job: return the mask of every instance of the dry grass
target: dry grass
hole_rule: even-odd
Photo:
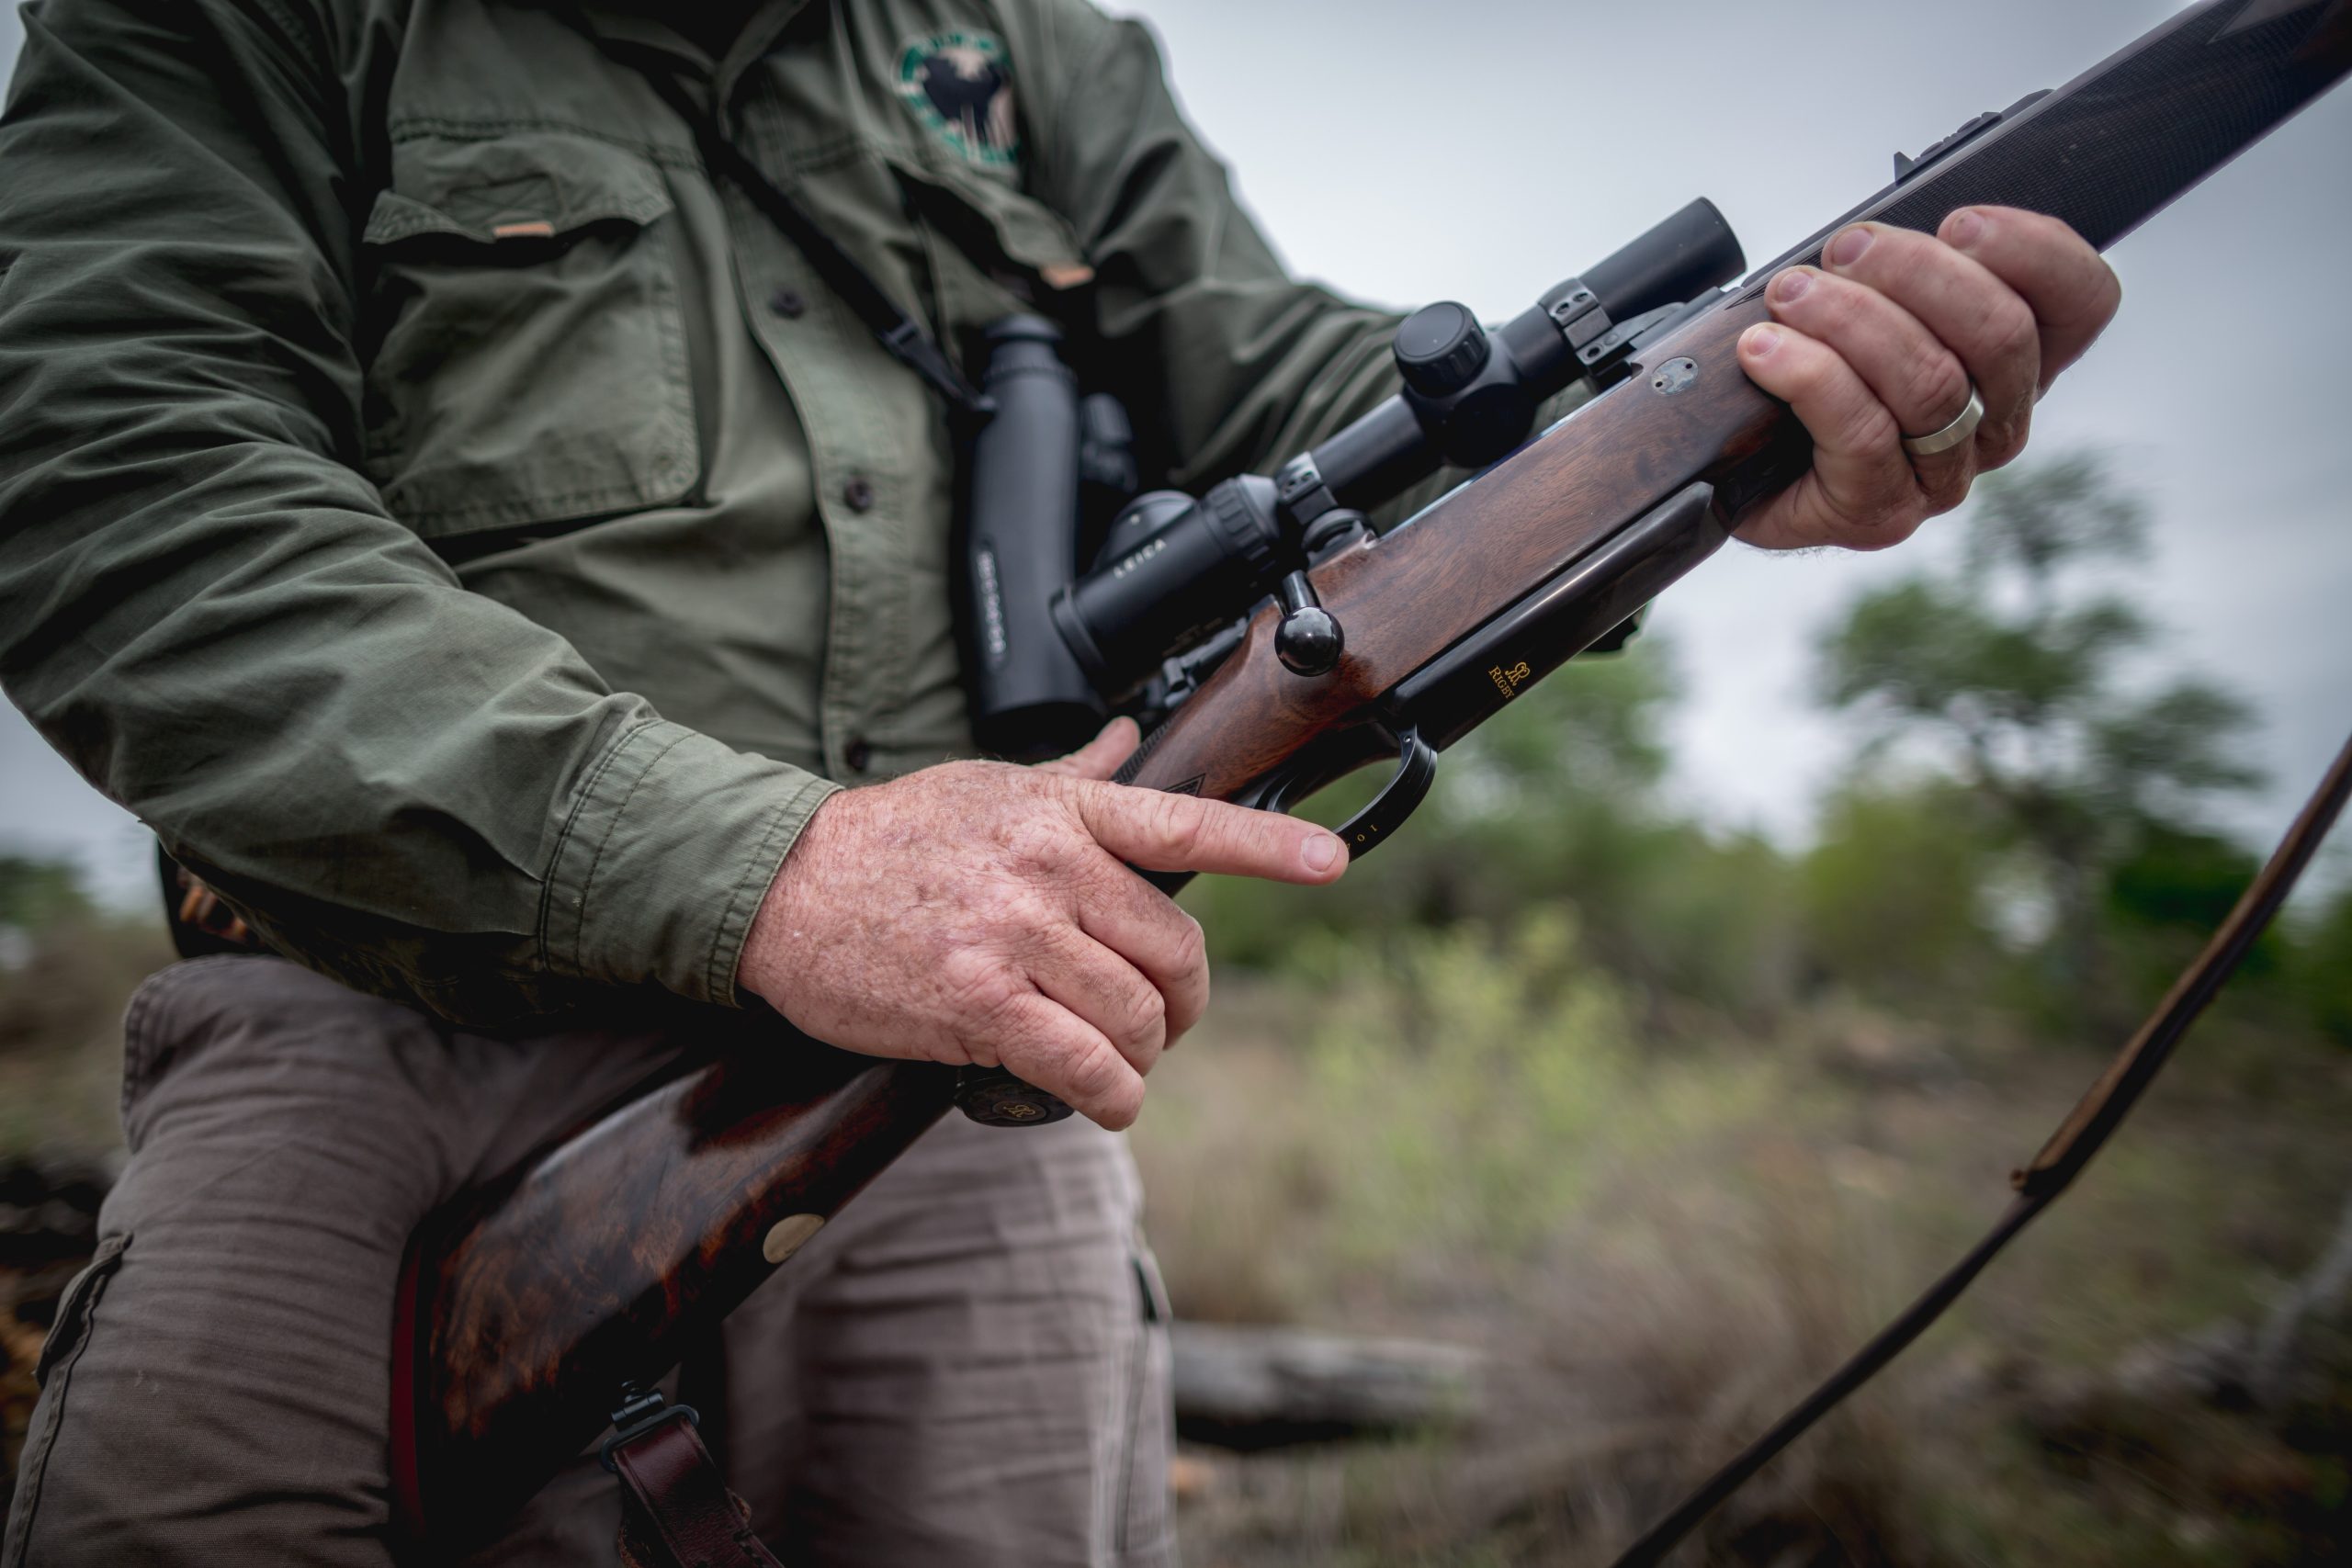
[[[2007,1168],[2032,1151],[2097,1066],[1972,1018],[1963,1031],[1836,1000],[1807,1006],[1760,1035],[1687,1007],[1639,1010],[1578,959],[1570,924],[1550,917],[1498,942],[1467,929],[1417,939],[1388,953],[1333,950],[1304,977],[1225,976],[1211,1021],[1161,1068],[1136,1144],[1151,1190],[1151,1231],[1184,1315],[1442,1338],[1483,1348],[1504,1371],[1467,1429],[1398,1442],[1238,1457],[1196,1451],[1184,1470],[1186,1556],[1193,1568],[1441,1568],[1596,1563],[1787,1404],[1956,1253],[2001,1207]],[[2144,1346],[2171,1346],[2218,1321],[2249,1319],[2309,1261],[2352,1179],[2352,1058],[2222,1010],[2081,1187],[1999,1264],[1949,1324],[1739,1497],[1682,1563],[2139,1568],[2340,1562],[2352,1556],[2352,1336],[2336,1329],[2313,1352],[2335,1374],[2288,1411],[2262,1418],[2115,1376]],[[53,942],[0,980],[0,1140],[15,1148],[111,1144],[120,999],[160,954],[148,938]],[[19,1329],[0,1371],[20,1379],[30,1337]]]
[[[85,1156],[118,1146],[122,1007],[141,979],[172,959],[160,922],[89,920],[49,930],[0,970],[0,1158],[55,1149]]]
[[[1187,1558],[1194,1566],[1596,1563],[1781,1411],[1955,1255],[2003,1206],[2007,1169],[2030,1153],[2095,1069],[2095,1060],[1830,1003],[1794,1014],[1777,1035],[1643,1039],[1606,980],[1578,968],[1564,925],[1496,945],[1469,931],[1427,939],[1385,958],[1339,956],[1310,983],[1228,987],[1211,1020],[1162,1070],[1136,1139],[1170,1287],[1188,1314],[1443,1337],[1483,1348],[1503,1370],[1475,1428],[1400,1444],[1198,1459],[1186,1491]],[[1950,1324],[1751,1486],[1682,1561],[1768,1564],[2199,1564],[2326,1562],[2343,1532],[2352,1425],[2322,1414],[2261,1421],[2189,1398],[2092,1398],[2133,1348],[2252,1313],[2311,1258],[2352,1177],[2352,1061],[2222,1016],[2078,1190],[1992,1272]]]

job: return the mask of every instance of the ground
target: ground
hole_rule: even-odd
[[[1450,1427],[1393,1440],[1241,1455],[1191,1448],[1178,1468],[1182,1526],[1192,1567],[1593,1564],[1770,1419],[1951,1259],[2006,1204],[2007,1181],[2098,1069],[2099,1054],[2016,1032],[1996,1016],[1900,1014],[1830,993],[1746,1021],[1635,995],[1582,962],[1565,917],[1499,941],[1472,927],[1272,977],[1225,976],[1209,1021],[1164,1064],[1134,1140],[1150,1188],[1150,1226],[1182,1316],[1442,1339],[1486,1353],[1482,1397]],[[2340,1309],[2301,1325],[2287,1392],[2262,1408],[2231,1381],[2248,1337],[2325,1248],[2352,1183],[2352,1055],[2224,1000],[2119,1140],[1938,1330],[1726,1509],[1690,1562],[2143,1567],[2339,1562],[2352,1547],[2352,1368]],[[0,1157],[40,1150],[59,1184],[108,1156],[119,998],[158,953],[142,938],[40,952],[0,977]],[[0,1198],[0,1423],[12,1472],[46,1312],[88,1229],[64,1186]]]

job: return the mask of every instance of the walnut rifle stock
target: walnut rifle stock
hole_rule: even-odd
[[[1730,494],[1766,490],[1803,468],[1806,452],[1783,405],[1758,390],[1737,367],[1738,333],[1768,314],[1760,299],[1715,309],[1664,340],[1645,359],[1676,367],[1672,376],[1642,372],[1402,528],[1345,548],[1310,574],[1322,605],[1348,630],[1344,654],[1329,674],[1303,678],[1283,665],[1273,647],[1278,608],[1261,606],[1233,653],[1157,731],[1122,776],[1124,782],[1227,799],[1251,799],[1307,759],[1319,780],[1378,758],[1397,728],[1434,728],[1450,740],[1623,619],[1615,598],[1596,609],[1600,582],[1519,641],[1487,634],[1592,551],[1699,484]],[[1418,702],[1412,681],[1458,649],[1505,672],[1480,694],[1471,723]],[[1724,503],[1689,510],[1690,548],[1672,559],[1678,576],[1722,542]]]
[[[1345,633],[1344,653],[1326,673],[1296,674],[1277,656],[1274,607],[1259,607],[1227,656],[1151,735],[1121,777],[1136,784],[1272,806],[1404,747],[1409,758],[1449,744],[1713,551],[1743,506],[1802,471],[1809,449],[1785,408],[1747,381],[1734,356],[1739,333],[1765,316],[1763,285],[1857,218],[1930,231],[1960,206],[2006,203],[2055,215],[2104,249],[2352,70],[2352,0],[2213,0],[2183,12],[2064,87],[1979,119],[1898,168],[1899,179],[1787,254],[1635,343],[1634,373],[1401,528],[1317,558],[1307,581]],[[600,1431],[622,1382],[657,1379],[802,1240],[942,1113],[953,1094],[948,1069],[848,1057],[784,1038],[776,1049],[706,1064],[621,1108],[420,1235],[402,1287],[393,1461],[404,1514],[413,1529],[447,1542],[484,1536]],[[1395,826],[1375,806],[1358,830],[1376,836]]]
[[[717,1324],[943,1113],[950,1102],[953,1069],[928,1063],[881,1061],[818,1046],[778,1024],[773,1039],[731,1041],[734,1050],[665,1078],[593,1122],[498,1187],[468,1199],[419,1231],[401,1273],[395,1335],[392,1461],[396,1506],[410,1532],[452,1549],[486,1538],[605,1427],[624,1382],[652,1382],[680,1360],[695,1335]]]

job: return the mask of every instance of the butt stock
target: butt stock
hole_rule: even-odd
[[[394,1349],[393,1471],[397,1507],[411,1536],[453,1551],[486,1539],[604,1428],[624,1382],[656,1382],[840,1208],[937,1120],[951,1101],[953,1069],[838,1053],[786,1033],[774,1045],[697,1066],[622,1105],[527,1165],[516,1177],[429,1224],[413,1243],[401,1283]]]

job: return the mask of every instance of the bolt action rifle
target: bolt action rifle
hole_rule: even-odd
[[[1742,329],[1765,319],[1764,285],[1856,219],[1929,231],[1961,206],[2000,203],[2055,215],[2103,250],[2352,71],[2352,0],[2212,0],[2185,11],[2066,85],[1978,118],[1897,167],[1895,182],[1738,283],[1739,251],[1711,206],[1700,201],[1490,333],[1456,304],[1417,312],[1397,333],[1402,393],[1268,479],[1230,479],[1200,498],[1144,496],[1113,528],[1097,567],[1039,605],[993,602],[986,670],[1042,653],[1042,687],[1085,713],[1137,712],[1148,728],[1121,782],[1281,809],[1343,773],[1394,759],[1388,787],[1341,831],[1359,854],[1385,840],[1426,791],[1439,753],[1715,551],[1747,506],[1804,472],[1810,447],[1790,411],[1745,378],[1734,354]],[[409,1527],[447,1545],[482,1538],[607,1426],[620,1390],[652,1383],[951,1105],[1005,1124],[1051,1120],[1063,1107],[1004,1075],[855,1056],[794,1038],[779,1023],[764,1048],[719,1051],[650,1088],[420,1231],[403,1274],[395,1361],[393,1474]],[[1713,1503],[1915,1335],[2101,1142],[2290,884],[2352,778],[2344,763],[2216,942],[2023,1178],[2020,1208],[1919,1304],[1626,1559],[1654,1562]],[[1363,513],[1451,462],[1484,469],[1403,525],[1375,536]],[[1526,440],[1543,399],[1581,378],[1601,389],[1563,421]],[[978,591],[1001,592],[1008,574],[988,570]]]

